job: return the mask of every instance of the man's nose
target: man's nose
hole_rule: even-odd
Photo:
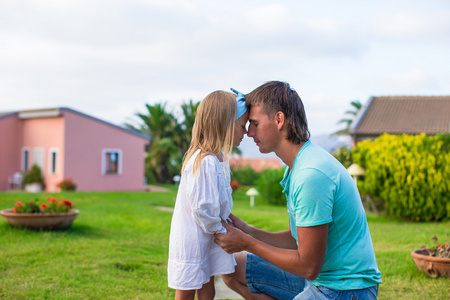
[[[249,125],[247,131],[247,136],[249,137],[253,137],[254,135],[254,130],[252,125]]]

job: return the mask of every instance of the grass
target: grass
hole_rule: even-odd
[[[166,271],[171,212],[158,210],[159,206],[173,207],[177,189],[171,188],[170,192],[131,192],[90,193],[78,192],[57,194],[53,196],[72,200],[81,212],[71,228],[63,231],[36,232],[11,227],[0,218],[0,299],[174,299],[174,291],[167,287]],[[383,283],[380,287],[379,299],[446,299],[449,293],[450,280],[446,278],[431,279],[417,270],[409,253],[425,244],[432,245],[431,236],[436,235],[443,240],[449,232],[450,222],[432,223],[413,223],[393,220],[386,217],[377,217],[369,214],[368,219],[379,267],[382,273]],[[288,223],[286,208],[266,205],[257,200],[255,208],[250,208],[248,199],[240,189],[234,197],[235,201],[234,213],[255,226],[274,231],[285,229]],[[44,197],[48,194],[30,194],[20,192],[16,193],[0,193],[0,209],[11,208],[17,200],[25,201],[33,197]]]

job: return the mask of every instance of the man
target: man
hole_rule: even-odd
[[[250,108],[248,136],[253,138],[261,153],[274,152],[287,166],[284,177],[280,184],[284,187],[289,215],[289,230],[274,233],[261,230],[250,226],[235,216],[230,216],[235,227],[223,223],[229,233],[216,235],[216,241],[227,253],[235,253],[237,264],[235,273],[223,277],[226,284],[247,299],[376,299],[381,276],[377,266],[372,243],[361,199],[355,183],[345,168],[327,152],[309,141],[310,134],[308,129],[306,116],[302,102],[298,95],[287,83],[274,81],[264,84],[245,96],[246,102]]]

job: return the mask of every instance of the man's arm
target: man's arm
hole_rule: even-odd
[[[281,248],[290,249],[297,249],[297,244],[295,240],[292,236],[289,230],[278,232],[270,232],[259,229],[248,225],[244,221],[232,214],[230,214],[230,218],[232,221],[234,226],[244,232],[256,239],[270,245]]]
[[[256,255],[266,260],[276,266],[286,271],[310,280],[316,279],[320,272],[323,264],[326,250],[328,231],[328,224],[310,227],[297,227],[297,231],[299,244],[298,249],[294,250],[275,247],[253,237],[236,228],[232,227],[227,224],[224,224],[228,232],[227,234],[215,234],[215,242],[221,246],[227,253],[232,253],[242,251],[247,251]]]

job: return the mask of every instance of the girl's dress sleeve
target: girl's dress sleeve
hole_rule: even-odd
[[[220,213],[219,190],[219,186],[220,184],[217,169],[218,161],[216,162],[214,157],[208,156],[202,159],[200,167],[193,176],[193,185],[191,195],[189,196],[193,217],[198,226],[207,234],[223,233],[227,232],[221,223]]]

